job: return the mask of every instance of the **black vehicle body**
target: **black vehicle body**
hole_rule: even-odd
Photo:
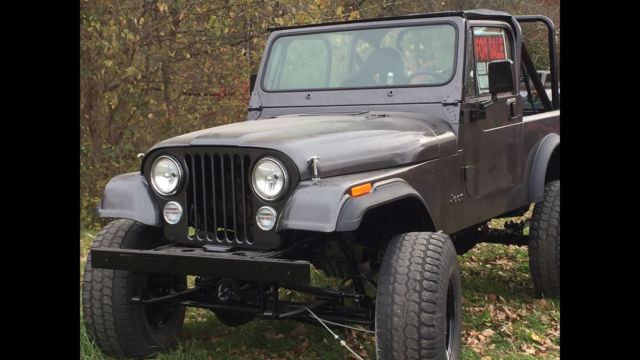
[[[342,29],[444,23],[455,25],[457,38],[456,59],[453,77],[442,86],[299,91],[265,91],[262,85],[266,53],[251,96],[246,121],[198,131],[163,141],[151,148],[142,159],[140,172],[121,175],[108,182],[98,213],[103,217],[125,218],[163,228],[165,237],[175,245],[153,250],[92,249],[93,267],[138,271],[191,274],[258,282],[264,287],[281,286],[328,296],[356,297],[353,293],[330,294],[309,286],[309,267],[324,251],[324,243],[334,238],[344,239],[345,249],[364,248],[353,252],[353,262],[377,261],[389,237],[411,231],[443,231],[456,241],[466,241],[478,226],[493,218],[524,213],[531,203],[541,201],[546,181],[559,178],[560,117],[554,28],[548,19],[536,16],[516,17],[496,11],[451,12],[282,29],[271,32],[266,49],[280,36]],[[470,97],[465,91],[470,63],[468,55],[471,27],[488,25],[506,28],[514,45],[513,91]],[[541,21],[549,26],[552,87],[550,100],[523,45],[519,21]],[[269,203],[254,195],[248,177],[256,161],[267,155],[281,160],[290,176],[284,197]],[[179,160],[186,176],[175,196],[160,196],[150,188],[149,170],[156,156],[169,154]],[[543,105],[523,116],[524,98],[519,95],[518,83],[521,71],[527,71]],[[267,232],[256,227],[255,211],[266,204],[278,213],[277,227]],[[161,210],[168,201],[177,201],[187,210],[176,226],[164,223]],[[324,316],[372,325],[370,312],[331,310]],[[243,308],[268,317],[301,317],[300,312],[286,314],[286,308],[264,307]],[[231,308],[219,302],[188,299],[183,293],[182,304],[215,308]],[[352,197],[349,192],[352,187],[371,183],[372,189],[367,195]],[[317,157],[319,179],[315,179],[309,159]]]

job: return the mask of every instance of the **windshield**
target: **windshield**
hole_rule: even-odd
[[[285,91],[319,89],[388,87],[438,85],[448,82],[453,74],[456,41],[455,28],[448,24],[341,31],[336,32],[283,36],[274,41],[270,51],[263,82],[263,90],[268,91]]]

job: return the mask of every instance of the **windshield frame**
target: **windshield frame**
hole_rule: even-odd
[[[269,41],[269,46],[264,58],[264,63],[261,67],[260,74],[260,90],[265,93],[295,93],[306,92],[339,91],[389,89],[442,87],[449,84],[456,76],[458,66],[460,45],[459,27],[454,21],[447,19],[439,19],[435,21],[415,22],[408,23],[386,22],[366,24],[369,26],[345,27],[346,28],[331,26],[328,30],[321,27],[316,29],[304,31],[286,32],[278,34]],[[285,37],[289,37],[340,32],[359,31],[374,29],[419,27],[434,26],[436,25],[448,25],[452,27],[454,31],[454,42],[452,70],[448,79],[445,82],[422,84],[390,85],[386,84],[379,86],[353,87],[341,87],[272,90],[266,89],[264,82],[269,63],[271,59],[271,53],[278,39]]]

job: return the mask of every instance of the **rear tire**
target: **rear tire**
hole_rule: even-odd
[[[375,323],[377,356],[378,360],[440,359],[460,359],[461,337],[461,291],[460,270],[457,262],[456,251],[450,238],[446,234],[422,232],[405,234],[394,237],[390,242],[385,253],[378,279]]]
[[[186,288],[186,276],[157,274],[145,274],[126,271],[105,269],[94,269],[91,265],[91,253],[85,266],[82,290],[84,322],[89,335],[105,354],[116,357],[138,358],[145,357],[174,346],[182,327],[185,313],[185,306],[167,304],[145,305],[131,301],[132,296],[157,296],[166,295],[172,291],[178,291]],[[161,229],[151,227],[129,220],[117,220],[106,225],[93,242],[92,247],[102,247],[132,249],[149,249],[165,244]]]
[[[535,204],[530,224],[529,255],[530,268],[536,296],[541,297],[560,297],[560,180],[554,180],[545,185],[543,201]]]

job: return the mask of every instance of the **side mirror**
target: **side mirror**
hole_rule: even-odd
[[[501,60],[488,63],[488,69],[489,91],[494,99],[498,93],[505,92],[510,92],[514,90],[513,75],[513,62],[510,60]]]
[[[255,86],[255,84],[257,78],[257,74],[251,74],[250,77],[250,95],[253,91]]]

